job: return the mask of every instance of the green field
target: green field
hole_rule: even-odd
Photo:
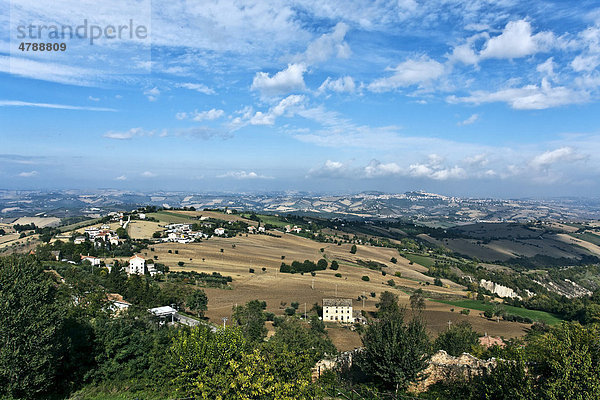
[[[590,232],[585,232],[578,234],[574,233],[568,234],[571,236],[578,239],[586,241],[595,245],[596,245],[600,246],[600,236]]]
[[[150,217],[156,218],[159,222],[164,223],[190,223],[197,222],[196,220],[175,212],[163,211],[159,211],[148,215]]]
[[[544,322],[550,325],[553,325],[561,322],[562,320],[554,315],[547,312],[528,309],[505,305],[504,308],[508,314],[511,314],[529,318],[534,321]],[[445,300],[431,300],[437,302],[464,308],[467,308],[480,311],[492,310],[495,305],[488,303],[484,303],[480,301],[464,299],[466,300],[447,301]]]
[[[433,265],[435,261],[432,257],[415,254],[409,253],[407,253],[403,256],[408,259],[408,260],[421,265],[428,268]]]
[[[67,232],[75,230],[80,228],[85,227],[99,223],[101,220],[101,218],[97,218],[95,219],[91,219],[64,226],[60,226],[58,229],[62,232]]]
[[[290,225],[290,223],[281,220],[280,217],[273,215],[269,215],[259,214],[258,216],[261,220],[263,224],[270,224],[279,227],[285,227],[286,225]]]

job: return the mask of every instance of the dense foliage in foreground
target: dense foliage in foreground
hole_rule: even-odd
[[[507,347],[484,349],[478,345],[477,336],[468,324],[458,324],[432,341],[428,338],[421,315],[425,303],[416,294],[411,297],[412,313],[399,309],[397,296],[389,292],[381,293],[377,315],[363,331],[363,350],[355,353],[352,361],[324,374],[316,383],[311,381],[311,369],[319,359],[337,354],[322,323],[314,314],[308,322],[292,317],[280,320],[274,335],[266,341],[264,302],[256,300],[233,309],[233,326],[218,330],[206,325],[191,328],[162,325],[152,319],[146,309],[150,297],[140,296],[130,310],[116,315],[105,308],[103,285],[110,280],[97,280],[82,267],[66,267],[59,271],[46,269],[33,257],[0,258],[0,398],[17,399],[99,399],[154,398],[243,399],[381,398],[409,395],[429,399],[524,399],[539,400],[600,398],[600,327],[596,324],[564,323],[551,328],[536,323],[523,340],[510,342]],[[467,351],[481,358],[497,357],[497,365],[482,375],[460,376],[437,383],[424,393],[408,394],[414,384],[423,381],[428,355],[441,348],[456,356]],[[115,280],[126,291],[132,279],[135,288],[138,277]],[[174,288],[155,285],[153,295],[162,296]],[[196,301],[203,302],[203,296],[198,295]]]

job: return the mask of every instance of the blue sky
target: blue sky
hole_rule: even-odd
[[[394,192],[421,189],[456,195],[511,197],[542,196],[599,196],[600,165],[600,3],[552,1],[416,1],[200,1],[196,2],[136,0],[125,2],[62,1],[49,6],[33,0],[0,1],[0,175],[1,189],[108,188],[143,190],[236,191],[292,190],[345,193],[372,190]],[[66,52],[23,52],[18,49],[20,42],[40,40],[18,37],[19,26],[79,26],[85,21],[102,29],[132,23],[147,30],[147,36],[134,38],[72,38],[44,40],[67,43]]]

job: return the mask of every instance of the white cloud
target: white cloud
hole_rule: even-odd
[[[373,159],[364,169],[364,173],[367,178],[379,177],[393,175],[397,175],[403,173],[404,171],[399,165],[393,162],[387,163],[381,163],[380,161]]]
[[[224,115],[225,115],[225,111],[212,108],[211,110],[205,111],[197,112],[199,111],[194,111],[194,113],[190,115],[190,118],[197,122],[204,121],[211,121],[220,118]]]
[[[464,120],[457,123],[458,126],[463,126],[470,125],[477,121],[479,118],[479,114],[472,114],[471,116]]]
[[[271,77],[267,72],[258,72],[254,78],[250,89],[260,91],[263,95],[272,96],[282,95],[294,91],[301,91],[305,90],[305,84],[303,75],[306,71],[306,66],[303,64],[289,64],[286,69],[278,72]]]
[[[148,100],[152,102],[157,100],[161,92],[160,91],[157,87],[154,87],[145,91],[144,90],[144,95],[146,95],[148,99]]]
[[[110,112],[116,112],[117,109],[96,107],[76,106],[59,104],[41,103],[28,102],[11,100],[0,100],[0,107],[4,106],[11,107],[9,106],[18,107],[26,107],[49,108],[54,109],[77,110],[91,111]]]
[[[147,131],[142,128],[138,127],[136,128],[132,128],[127,131],[119,132],[114,131],[110,131],[104,134],[103,137],[111,139],[122,140],[127,140],[131,139],[135,137],[150,136],[154,136],[154,131]]]
[[[324,178],[331,178],[350,177],[351,175],[349,166],[341,162],[337,161],[327,160],[323,165],[310,169],[308,173],[307,177]]]
[[[297,107],[304,102],[306,96],[300,95],[291,95],[281,100],[276,106],[271,108],[265,113],[258,111],[252,116],[248,122],[252,125],[273,125],[277,117],[283,116],[286,112],[292,115]]]
[[[376,92],[383,92],[395,89],[401,87],[405,87],[413,85],[426,85],[439,78],[444,74],[444,65],[426,56],[423,56],[417,59],[410,59],[399,64],[394,68],[389,69],[395,73],[392,76],[378,79],[367,86],[370,90]]]
[[[490,38],[485,44],[480,54],[480,58],[487,58],[510,59],[528,56],[543,51],[547,51],[552,47],[556,40],[554,34],[550,32],[542,32],[532,35],[532,31],[531,24],[526,20],[509,21],[501,34]]]
[[[181,83],[176,85],[177,87],[184,88],[202,93],[208,95],[212,95],[216,92],[212,89],[203,84],[195,83]]]
[[[580,161],[586,158],[585,156],[576,152],[573,148],[569,147],[562,147],[551,151],[547,151],[534,157],[530,162],[530,166],[534,168],[543,170],[547,169],[556,163]]]
[[[345,23],[339,22],[334,28],[332,32],[327,34],[324,34],[309,44],[305,52],[294,57],[292,62],[310,65],[325,61],[334,56],[341,58],[349,58],[351,51],[347,43],[344,42],[344,38],[349,28]]]
[[[100,99],[101,98],[94,97],[90,95],[88,98],[90,101],[98,102]]]
[[[28,178],[34,177],[38,175],[38,172],[34,170],[35,171],[29,171],[27,172],[25,171],[18,174],[19,177]]]
[[[589,100],[589,94],[584,91],[576,91],[567,87],[561,86],[552,87],[545,77],[540,86],[536,85],[527,85],[522,87],[501,89],[495,92],[479,91],[472,92],[469,96],[463,97],[450,96],[446,99],[451,103],[469,103],[478,104],[496,102],[505,102],[515,109],[524,110],[533,110],[544,109],[571,104],[583,103]]]
[[[329,77],[324,81],[318,89],[316,93],[322,93],[328,90],[333,91],[338,93],[349,92],[347,93],[354,92],[356,87],[355,83],[352,77],[348,76],[344,76],[337,79],[333,80]]]
[[[256,172],[250,171],[249,172],[242,170],[239,171],[230,171],[224,174],[216,176],[219,178],[228,178],[240,180],[244,180],[265,179],[273,179],[270,177],[258,174]]]
[[[120,181],[126,181],[127,179],[128,178],[124,175],[123,175],[116,177],[115,180]]]
[[[145,171],[140,174],[140,175],[145,178],[150,178],[155,177],[158,175],[150,171]]]

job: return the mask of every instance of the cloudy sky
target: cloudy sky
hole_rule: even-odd
[[[0,188],[117,188],[143,190],[236,191],[298,190],[318,192],[403,191],[420,189],[465,196],[600,196],[600,3],[592,2],[487,0],[305,1],[260,0],[160,1],[145,0],[96,2],[87,0],[50,2],[0,0]],[[66,52],[20,51],[22,41],[66,43]],[[86,23],[86,38],[69,37],[63,26],[75,28]],[[61,27],[66,38],[51,36],[52,26]],[[104,34],[91,40],[93,24]],[[107,37],[125,26],[120,38]],[[140,26],[142,35],[127,35]]]

